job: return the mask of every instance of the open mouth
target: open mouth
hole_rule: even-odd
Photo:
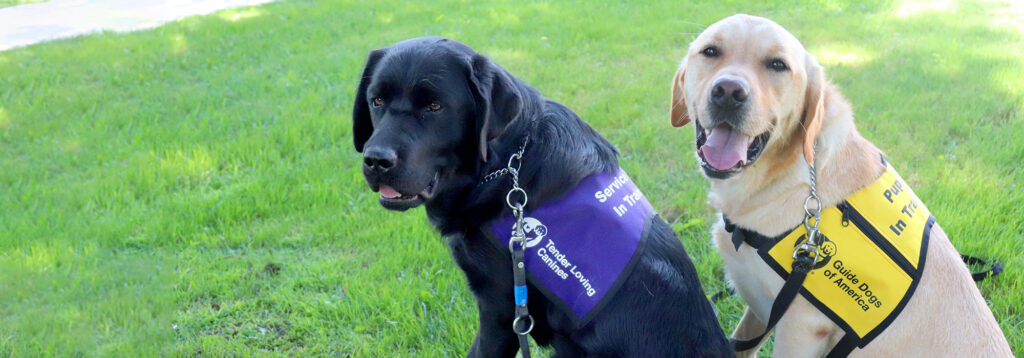
[[[441,172],[436,172],[433,178],[427,186],[422,190],[413,194],[405,194],[385,184],[380,184],[375,191],[379,191],[380,196],[379,201],[384,208],[395,210],[404,210],[415,207],[430,199],[434,196]]]
[[[698,121],[694,121],[696,132],[696,144],[698,155],[701,161],[702,168],[709,177],[717,179],[725,179],[741,172],[744,167],[751,165],[755,162],[765,147],[770,135],[767,131],[754,137],[747,136],[727,125],[723,125],[710,129],[703,128]]]

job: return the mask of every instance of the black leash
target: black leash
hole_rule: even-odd
[[[530,358],[530,351],[528,337],[528,333],[532,330],[534,322],[532,317],[529,313],[527,305],[527,291],[524,258],[524,250],[521,244],[518,249],[512,250],[514,281],[515,313],[515,318],[513,322],[513,330],[517,336],[521,353],[523,358]]]
[[[523,358],[530,358],[528,335],[534,326],[534,321],[528,310],[525,264],[525,251],[526,239],[524,229],[524,217],[525,206],[528,201],[527,193],[520,187],[518,175],[522,160],[522,155],[529,140],[528,136],[519,151],[515,153],[510,157],[507,167],[507,172],[512,178],[513,184],[506,196],[506,203],[511,208],[516,221],[513,234],[509,242],[509,247],[513,265],[515,316],[512,326],[513,332],[517,335],[521,353]]]
[[[961,254],[962,260],[968,265],[982,265],[988,269],[977,272],[971,272],[972,279],[976,282],[980,282],[989,277],[995,276],[1003,272],[1004,267],[1003,267],[1002,263],[997,260],[988,260]]]
[[[739,339],[731,338],[730,342],[735,352],[744,351],[758,347],[762,339],[771,332],[798,294],[807,275],[811,270],[815,262],[815,257],[810,256],[807,251],[802,251],[797,253],[792,266],[792,271],[790,274],[772,305],[770,316],[764,332],[754,338],[746,339]]]
[[[509,242],[509,248],[513,265],[514,303],[515,307],[512,328],[518,339],[520,353],[523,358],[531,358],[528,334],[532,331],[535,322],[529,312],[527,304],[527,284],[525,264],[525,249],[526,239],[524,231],[524,212],[528,197],[526,191],[520,187],[518,174],[522,164],[522,157],[530,138],[528,132],[517,152],[511,155],[505,167],[494,171],[484,176],[478,185],[482,185],[505,175],[510,175],[512,180],[512,188],[506,193],[506,203],[511,209],[516,220],[512,236]]]

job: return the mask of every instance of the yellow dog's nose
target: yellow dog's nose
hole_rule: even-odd
[[[713,104],[724,109],[735,109],[741,107],[745,102],[749,95],[746,82],[741,79],[732,77],[721,77],[714,84],[711,91],[711,99]]]

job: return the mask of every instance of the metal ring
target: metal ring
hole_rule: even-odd
[[[529,315],[516,317],[513,322],[513,330],[516,334],[520,335],[524,335],[529,334],[534,326],[534,321],[531,315],[527,314]],[[517,323],[524,317],[528,318],[530,322],[528,328],[524,331],[520,332],[517,328]]]
[[[518,192],[522,194],[523,198],[522,203],[516,203],[521,206],[525,206],[528,201],[528,197],[526,191],[521,188],[515,187],[508,192],[506,196],[506,202],[510,208],[514,208],[517,206],[512,203],[512,194]]]
[[[820,213],[822,206],[820,199],[815,195],[810,195],[805,199],[804,204],[804,209],[807,216],[813,217],[817,217],[817,214],[811,212],[809,208],[809,204],[812,198],[816,204],[816,213]]]
[[[521,158],[521,154],[519,153],[515,153],[511,155],[507,164],[507,168],[516,170],[517,171],[517,173],[520,168],[522,163]],[[513,161],[516,161],[516,165],[513,169],[513,164],[512,166]]]

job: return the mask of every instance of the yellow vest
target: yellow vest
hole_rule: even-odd
[[[935,220],[929,211],[891,166],[886,163],[886,170],[878,180],[851,195],[841,204],[822,211],[819,229],[823,235],[819,241],[819,260],[804,282],[800,293],[821,311],[849,334],[855,334],[859,339],[854,341],[858,347],[863,347],[886,328],[898,315],[913,294],[924,266],[930,230]],[[790,232],[774,239],[750,240],[758,234],[747,231],[745,241],[755,247],[762,259],[785,280],[792,268],[794,248],[806,240],[806,229],[801,225]]]

